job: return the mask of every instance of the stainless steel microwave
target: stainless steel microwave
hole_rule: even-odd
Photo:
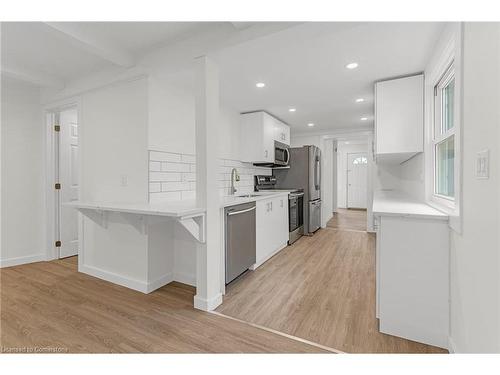
[[[290,159],[289,146],[278,141],[274,141],[274,163],[254,163],[254,165],[261,166],[273,167],[274,166],[279,167],[288,166]]]

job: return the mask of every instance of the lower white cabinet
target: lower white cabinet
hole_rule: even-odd
[[[288,237],[288,195],[281,196],[260,200],[256,202],[256,264],[251,268],[255,269],[287,245]]]
[[[447,220],[402,216],[378,216],[377,220],[376,259],[377,314],[380,332],[447,349],[449,330],[449,232]]]

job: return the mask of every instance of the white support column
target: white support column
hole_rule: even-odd
[[[196,191],[198,204],[206,208],[206,243],[197,245],[197,271],[196,294],[194,298],[194,308],[209,311],[214,309],[223,302],[220,287],[222,247],[220,237],[220,216],[219,197],[217,181],[218,167],[218,138],[219,116],[219,80],[217,68],[214,62],[204,55],[196,59],[196,124],[195,128],[196,138]]]

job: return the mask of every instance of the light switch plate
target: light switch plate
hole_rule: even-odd
[[[488,179],[489,177],[489,149],[478,152],[476,155],[476,178],[479,179]]]

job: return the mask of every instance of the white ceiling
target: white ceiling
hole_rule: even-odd
[[[119,48],[126,50],[137,58],[150,51],[156,48],[188,38],[198,33],[207,31],[222,24],[214,22],[79,22],[75,23],[81,31],[83,33],[105,39]]]
[[[115,63],[121,59],[107,59],[106,57],[119,55],[128,57],[132,62],[141,58],[144,54],[161,47],[219,27],[227,23],[205,22],[60,22],[54,23],[32,22],[1,22],[1,36],[2,68],[6,67],[10,70],[18,70],[59,79],[63,82],[78,78],[88,74],[108,69],[121,68],[120,64]],[[100,53],[109,48],[113,53],[104,53]],[[83,42],[74,36],[83,37]],[[94,43],[103,49],[95,48]],[[63,32],[57,28],[63,28]]]
[[[262,38],[253,40],[218,52],[216,58],[220,66],[222,100],[239,111],[266,110],[290,124],[295,133],[320,131],[327,129],[347,129],[365,128],[373,124],[373,83],[378,80],[423,71],[443,27],[443,23],[306,23]],[[353,70],[346,69],[345,64],[358,61],[359,67]],[[265,88],[257,89],[254,84],[261,81],[267,83]],[[354,103],[357,97],[365,98],[365,103]],[[295,113],[288,112],[289,106],[298,109]],[[307,127],[308,122],[315,123],[314,127]],[[369,121],[360,121],[365,115]]]
[[[2,22],[1,29],[1,47],[2,67],[21,69],[48,75],[65,80],[93,72],[113,66],[101,58],[89,53],[66,41],[61,40],[54,36],[49,27],[40,22]]]
[[[233,29],[237,33],[248,32],[248,40],[210,53],[219,64],[222,101],[239,111],[266,110],[289,123],[295,133],[323,131],[327,129],[354,129],[370,127],[373,123],[373,84],[376,80],[423,71],[444,24],[440,23],[307,23],[289,25],[268,22],[269,31],[264,23],[142,22],[76,22],[66,23],[19,22],[15,23],[2,23],[2,73],[9,69],[20,70],[18,77],[35,77],[40,83],[65,82],[101,70],[122,69],[132,65],[145,55],[162,47],[213,31]],[[183,84],[192,85],[192,73],[179,73],[176,79]],[[360,66],[354,70],[345,69],[346,63],[357,61]],[[231,38],[235,34],[220,32],[219,38]],[[261,81],[267,83],[265,88],[257,89],[254,84]],[[354,103],[359,96],[366,100],[362,103]],[[298,109],[294,114],[287,111],[290,107]],[[359,121],[362,116],[368,117],[368,121]],[[315,127],[307,127],[308,122],[313,122]],[[261,34],[253,33],[261,27]]]

